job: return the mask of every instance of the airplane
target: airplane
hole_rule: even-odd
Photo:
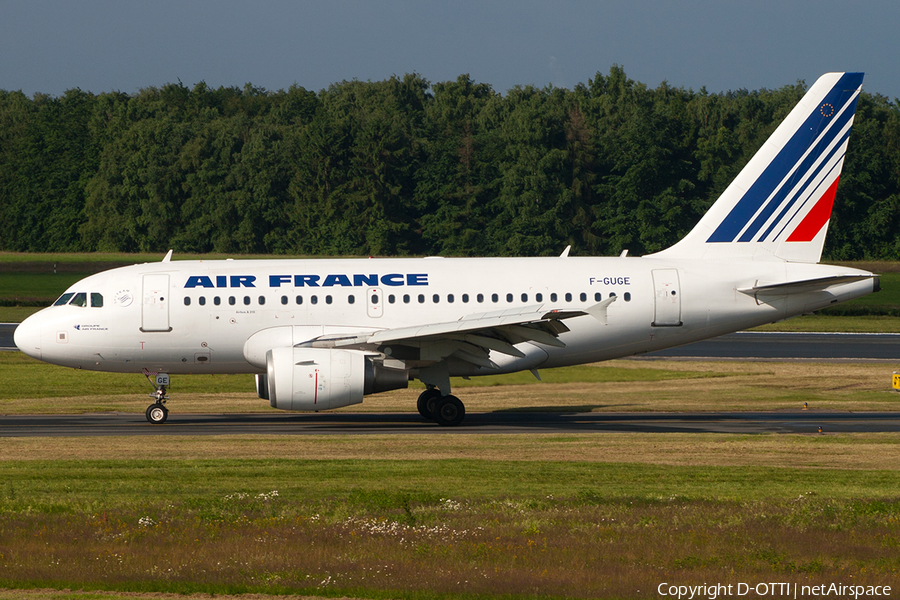
[[[863,77],[863,73],[829,73],[820,77],[690,232],[669,249],[638,257],[571,257],[567,249],[557,257],[215,260],[172,261],[172,251],[160,262],[123,267],[92,275],[71,286],[53,305],[27,318],[14,332],[15,343],[25,354],[46,362],[78,369],[145,374],[155,387],[145,418],[154,425],[166,422],[169,376],[196,373],[255,373],[258,396],[279,410],[320,411],[361,403],[366,394],[405,388],[415,378],[427,386],[416,401],[421,417],[443,426],[458,426],[465,417],[465,405],[451,393],[450,377],[470,377],[551,368],[627,357],[689,343],[807,313],[879,290],[879,276],[864,270],[819,264]]]

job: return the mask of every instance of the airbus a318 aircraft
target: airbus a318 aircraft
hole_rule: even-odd
[[[199,373],[256,373],[257,394],[279,410],[318,411],[361,403],[367,394],[407,387],[414,378],[427,385],[416,404],[422,416],[447,427],[461,423],[465,405],[451,393],[450,377],[470,377],[604,361],[681,345],[809,312],[879,290],[878,276],[866,271],[819,263],[863,77],[863,73],[829,73],[819,79],[686,237],[667,250],[641,257],[570,257],[528,258],[465,258],[171,261],[171,250],[162,262],[122,267],[85,278],[69,288],[53,305],[26,319],[15,331],[16,346],[38,360],[79,369],[146,374],[157,387],[145,416],[154,425],[166,422],[169,375]]]

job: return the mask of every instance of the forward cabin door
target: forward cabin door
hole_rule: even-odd
[[[141,332],[167,332],[172,330],[169,319],[169,274],[145,274],[143,278],[142,311],[142,321]]]
[[[654,287],[654,319],[652,325],[661,327],[682,326],[681,315],[681,294],[677,269],[658,269],[652,271],[652,275]]]

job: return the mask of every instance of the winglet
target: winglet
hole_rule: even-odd
[[[567,245],[563,252],[561,253],[560,258],[567,258],[571,249],[571,245]]]
[[[162,260],[165,263],[170,262],[173,255],[173,249],[170,249]]]

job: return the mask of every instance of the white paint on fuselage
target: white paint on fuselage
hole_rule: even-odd
[[[826,290],[761,301],[740,291],[761,282],[801,281],[836,274],[872,275],[864,271],[826,265],[761,261],[729,262],[627,258],[564,258],[250,260],[161,262],[120,268],[88,277],[69,288],[70,292],[101,293],[104,307],[53,306],[30,317],[16,329],[16,343],[23,351],[44,361],[75,368],[118,372],[165,371],[171,373],[245,373],[262,371],[244,359],[244,341],[260,330],[287,325],[302,326],[311,338],[330,333],[385,329],[454,321],[473,314],[540,304],[543,309],[585,309],[614,293],[618,299],[609,306],[607,325],[588,315],[564,321],[571,331],[561,334],[565,349],[529,342],[520,345],[532,358],[525,362],[491,351],[491,359],[501,367],[493,370],[453,361],[451,375],[477,375],[539,367],[544,368],[600,361],[667,348],[794,316],[873,292],[873,279],[832,286]],[[169,274],[168,306],[170,331],[142,331],[143,277],[147,274]],[[655,327],[653,269],[678,269],[681,326]],[[354,274],[401,275],[376,285],[346,286]],[[319,285],[334,274],[348,278],[333,278],[331,287],[295,286],[295,276],[318,276]],[[224,280],[226,287],[184,287],[191,277],[215,284]],[[373,312],[368,294],[379,289],[381,310]],[[420,283],[427,280],[427,285],[407,285],[410,273]],[[255,277],[252,287],[246,287],[246,276]],[[275,277],[280,287],[270,287],[270,276]]]

